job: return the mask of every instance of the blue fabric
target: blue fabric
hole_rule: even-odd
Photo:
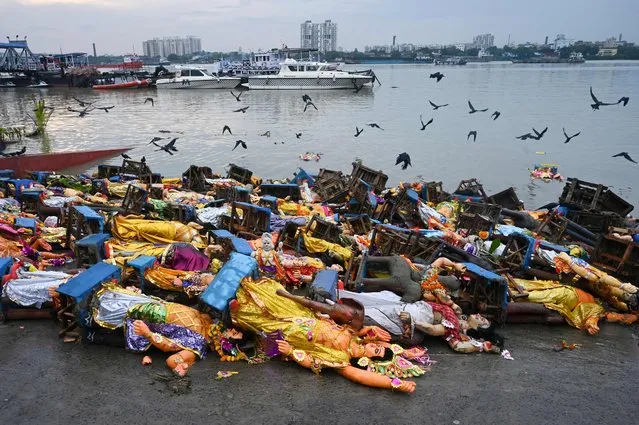
[[[6,169],[2,169],[4,170],[0,170],[0,177],[2,178],[6,178],[10,179],[14,177],[15,171],[14,170]]]
[[[110,279],[118,279],[120,275],[121,269],[117,266],[102,262],[94,265],[77,275],[58,287],[57,292],[62,295],[65,295],[74,299],[78,303],[82,301],[90,292],[96,288],[103,282]]]
[[[222,312],[227,310],[229,301],[234,297],[242,279],[248,276],[255,278],[259,277],[257,261],[254,258],[234,252],[232,252],[229,260],[225,263],[216,276],[213,281],[200,296],[201,301],[212,308]]]
[[[249,256],[253,253],[253,249],[251,247],[248,241],[244,239],[236,237],[233,237],[231,240],[232,245],[235,252]]]

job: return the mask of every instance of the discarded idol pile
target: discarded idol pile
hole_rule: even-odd
[[[54,317],[59,323],[64,340],[119,346],[139,354],[153,347],[167,353],[166,365],[181,377],[209,350],[217,352],[223,361],[246,361],[255,364],[280,356],[318,373],[329,367],[350,380],[369,386],[411,392],[416,388],[413,379],[425,373],[431,364],[426,347],[430,337],[441,337],[457,353],[489,352],[511,358],[496,328],[506,323],[565,323],[596,335],[600,319],[633,324],[638,308],[639,250],[636,222],[627,216],[634,208],[606,187],[569,178],[558,203],[527,212],[512,187],[489,197],[476,179],[464,180],[451,194],[444,191],[441,182],[415,182],[387,188],[387,175],[355,162],[350,174],[324,169],[312,174],[300,169],[287,181],[262,181],[249,170],[230,164],[225,178],[206,167],[191,166],[180,178],[162,178],[145,164],[125,159],[122,166],[100,166],[96,176],[64,176],[40,171],[17,179],[11,170],[0,171],[2,313],[4,320]]]

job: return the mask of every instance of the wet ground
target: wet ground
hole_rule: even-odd
[[[164,424],[330,424],[334,423],[363,424],[618,424],[635,422],[637,403],[636,380],[639,375],[637,329],[603,323],[601,333],[594,338],[566,326],[511,325],[501,331],[514,358],[512,362],[497,355],[455,355],[436,338],[426,344],[436,362],[431,372],[419,379],[416,393],[408,395],[358,386],[331,372],[316,376],[294,364],[277,361],[254,366],[243,363],[221,363],[214,354],[196,364],[191,373],[190,393],[177,395],[156,376],[166,374],[163,353],[153,352],[154,365],[146,367],[140,365],[141,356],[113,347],[63,343],[57,336],[58,326],[49,320],[11,322],[0,326],[0,424]],[[554,352],[551,347],[563,340],[584,345],[573,351]],[[215,374],[221,370],[240,371],[229,379],[215,380]]]

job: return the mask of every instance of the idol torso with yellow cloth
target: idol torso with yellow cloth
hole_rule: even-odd
[[[186,225],[180,222],[172,221],[147,220],[138,218],[116,216],[113,225],[113,236],[121,240],[128,241],[146,241],[154,243],[191,242],[202,244],[203,242],[198,232],[201,227],[194,223],[190,223]]]

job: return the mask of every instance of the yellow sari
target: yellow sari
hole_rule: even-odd
[[[523,301],[539,303],[552,310],[559,312],[569,324],[579,329],[585,329],[587,320],[591,317],[603,317],[606,312],[599,301],[585,291],[553,281],[536,281],[521,279],[514,279],[517,285],[524,289],[529,294],[527,298],[521,299]]]
[[[174,242],[191,242],[197,233],[196,230],[182,223],[175,221],[167,221],[136,219],[130,219],[119,216],[115,216],[113,224],[113,235],[117,238],[126,241],[147,241],[153,243],[159,243],[168,244]]]
[[[263,332],[267,334],[278,330],[282,331],[284,339],[295,349],[304,351],[322,366],[334,368],[340,368],[349,365],[350,356],[344,351],[316,343],[317,336],[331,332],[338,334],[348,333],[349,337],[356,338],[350,330],[337,325],[330,320],[318,319],[313,311],[275,293],[279,289],[285,289],[278,281],[265,278],[256,281],[246,278],[242,282],[237,294],[238,308],[231,310],[233,323],[242,328],[258,333]]]

